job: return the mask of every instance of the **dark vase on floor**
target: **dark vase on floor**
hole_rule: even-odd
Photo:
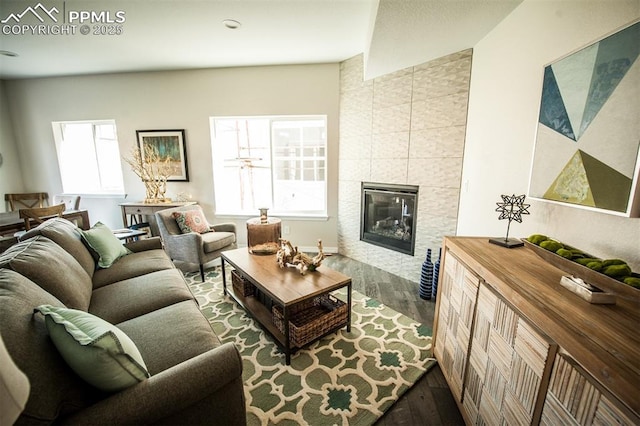
[[[434,266],[431,260],[431,249],[428,248],[426,258],[422,266],[419,293],[420,298],[427,300],[431,299],[432,288],[433,274]]]
[[[434,265],[433,273],[432,290],[432,295],[435,300],[437,296],[437,291],[439,275],[440,266],[442,254],[442,250],[440,247],[439,251],[438,258]]]

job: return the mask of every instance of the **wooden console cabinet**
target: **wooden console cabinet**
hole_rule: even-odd
[[[593,305],[561,287],[560,278],[567,274],[541,258],[528,248],[509,249],[488,243],[488,238],[447,237],[444,241],[434,324],[434,354],[438,361],[467,424],[507,425],[526,424],[621,424],[640,425],[640,294],[619,294],[616,305]]]

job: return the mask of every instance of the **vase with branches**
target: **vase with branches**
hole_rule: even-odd
[[[165,198],[167,180],[171,172],[170,157],[162,159],[155,147],[148,145],[144,145],[143,150],[137,147],[132,150],[131,158],[123,158],[131,167],[133,172],[141,179],[145,186],[146,194],[145,203],[171,202],[171,198]]]

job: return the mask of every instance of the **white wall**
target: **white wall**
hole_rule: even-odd
[[[286,236],[299,246],[315,248],[317,239],[321,238],[328,249],[337,247],[337,209],[339,74],[339,64],[236,68],[162,72],[131,73],[6,81],[8,103],[11,109],[20,160],[24,170],[25,188],[55,193],[62,192],[51,125],[51,121],[104,119],[116,119],[121,155],[129,156],[136,143],[136,130],[161,129],[185,129],[190,182],[169,182],[167,196],[174,197],[179,193],[188,193],[201,204],[212,222],[228,221],[228,218],[215,218],[209,116],[221,115],[328,114],[328,138],[329,220],[304,221],[283,219],[283,225],[289,225],[292,234]],[[123,227],[119,205],[124,199],[82,199],[82,206],[88,208],[92,224],[99,220],[111,227]],[[128,202],[144,199],[144,186],[123,160],[123,169]],[[240,244],[246,244],[246,218],[236,219]]]
[[[458,235],[505,236],[507,221],[499,221],[495,208],[501,194],[527,194],[541,91],[544,66],[563,56],[591,43],[640,17],[640,1],[564,1],[526,0],[474,48],[467,129],[464,158],[461,199],[458,223]],[[525,237],[533,233],[542,233],[601,257],[618,257],[626,259],[635,271],[640,271],[640,219],[622,217],[533,200],[529,200],[531,216],[523,216],[523,224],[512,223],[510,236]]]
[[[3,159],[2,165],[0,165],[0,198],[0,212],[7,211],[7,206],[4,200],[4,194],[25,192],[16,146],[13,129],[10,119],[9,110],[4,82],[0,80],[0,153]]]

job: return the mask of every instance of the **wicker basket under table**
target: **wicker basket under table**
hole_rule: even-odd
[[[255,287],[247,280],[242,277],[236,270],[232,270],[231,272],[233,288],[235,293],[242,296],[246,297],[250,296],[254,294]]]
[[[346,303],[332,295],[325,294],[320,296],[304,301],[290,307],[289,322],[289,337],[292,347],[296,347],[300,348],[312,341],[320,337],[341,325],[346,325],[348,316],[348,307]],[[275,304],[272,308],[272,316],[274,325],[284,334],[284,316],[282,307]]]

